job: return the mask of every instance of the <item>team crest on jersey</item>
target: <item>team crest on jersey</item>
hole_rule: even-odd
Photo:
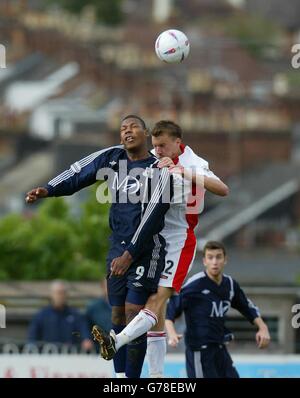
[[[114,182],[113,180],[112,188],[118,191],[121,190],[125,193],[126,192],[133,194],[137,193],[140,188],[140,183],[138,179],[132,176],[126,176],[121,182],[117,173],[115,173]]]
[[[212,310],[210,316],[211,317],[224,317],[224,316],[227,312],[229,309],[231,305],[230,301],[226,300],[219,302],[219,307],[217,303],[218,302],[213,301],[212,304]]]

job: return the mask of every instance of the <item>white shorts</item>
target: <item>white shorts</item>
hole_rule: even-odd
[[[178,292],[179,292],[184,281],[193,264],[193,261],[195,257],[197,241],[193,230],[189,228],[187,234],[178,234],[172,237],[172,239],[168,236],[166,247],[166,252],[165,267],[160,277],[159,286],[166,287],[170,287],[174,288]]]

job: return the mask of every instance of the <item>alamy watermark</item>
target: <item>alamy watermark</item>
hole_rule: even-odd
[[[197,173],[196,169],[186,168],[182,170],[176,170],[180,174],[174,173],[169,173],[166,168],[162,169],[147,167],[146,169],[142,168],[133,168],[129,170],[129,166],[126,160],[121,160],[118,163],[113,161],[113,168],[102,168],[98,170],[97,176],[97,180],[107,182],[98,187],[96,195],[98,203],[128,203],[135,204],[139,203],[143,205],[148,204],[151,209],[158,203],[165,204],[172,204],[184,205],[187,214],[198,214],[203,205],[204,193],[204,176]]]
[[[295,43],[292,47],[291,52],[295,54],[292,58],[291,63],[293,68],[296,69],[300,68],[300,43],[296,44]]]
[[[5,306],[0,304],[0,328],[6,328],[6,310]]]
[[[6,68],[6,49],[4,45],[0,44],[0,69],[2,69]]]
[[[292,308],[292,313],[296,313],[297,314],[293,316],[291,323],[292,323],[292,327],[296,329],[299,328],[300,328],[300,304],[294,304]]]

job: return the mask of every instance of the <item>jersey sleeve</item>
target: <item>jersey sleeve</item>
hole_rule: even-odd
[[[205,164],[203,167],[196,168],[196,172],[207,177],[217,179],[215,180],[220,180],[220,178],[213,173],[214,172],[210,170],[208,162],[206,166]]]
[[[252,323],[253,323],[254,319],[261,316],[258,307],[255,306],[251,300],[247,298],[244,292],[236,281],[234,281],[234,295],[231,304],[232,308],[236,309],[237,310]]]
[[[68,170],[66,170],[50,181],[48,183],[45,187],[48,191],[48,197],[68,196],[96,182],[97,173],[100,168],[107,167],[108,163],[108,156],[111,151],[105,150],[101,150],[90,155],[72,164]]]
[[[182,299],[180,294],[178,295],[173,295],[169,300],[166,311],[166,319],[175,322],[176,318],[180,317],[183,311],[182,304]]]
[[[145,243],[151,237],[160,232],[157,225],[161,225],[161,222],[170,206],[170,203],[174,193],[173,184],[173,178],[169,173],[167,168],[162,168],[159,172],[158,180],[156,184],[140,223],[130,243],[126,248],[134,259],[138,257],[141,252],[145,249]]]
[[[194,172],[202,176],[207,176],[205,177],[213,178],[217,180],[221,180],[210,170],[209,165],[209,163],[203,159],[195,155],[191,162],[191,167]]]

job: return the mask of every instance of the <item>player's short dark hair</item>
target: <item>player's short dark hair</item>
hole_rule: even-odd
[[[151,132],[151,136],[158,137],[164,134],[166,134],[174,138],[182,138],[182,131],[181,127],[172,121],[166,120],[162,120],[158,122],[157,122],[153,128]]]
[[[147,129],[146,124],[142,118],[136,115],[131,114],[133,115],[128,115],[123,118],[122,121],[123,122],[124,120],[132,118],[135,119],[139,120],[143,128],[144,129],[146,130]]]
[[[209,250],[215,250],[219,249],[223,251],[224,257],[226,257],[226,250],[224,244],[220,242],[216,241],[208,241],[205,245],[203,249],[203,257],[205,257],[206,251]]]

